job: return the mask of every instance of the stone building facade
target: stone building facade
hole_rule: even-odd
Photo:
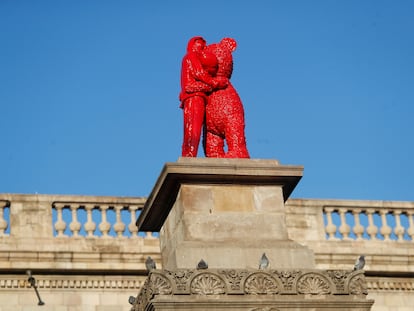
[[[51,195],[0,194],[0,311],[52,310],[63,311],[95,311],[130,310],[129,297],[136,297],[147,278],[148,273],[145,267],[145,260],[149,255],[157,262],[157,268],[162,268],[159,237],[155,232],[139,232],[135,222],[147,199],[141,198]],[[409,311],[414,304],[414,202],[402,202],[296,199],[288,199],[286,203],[286,228],[289,239],[312,250],[316,268],[324,270],[351,270],[358,255],[364,254],[366,260],[365,273],[367,298],[375,300],[372,311]],[[28,280],[28,269],[35,279],[38,296]],[[41,299],[45,304],[37,305]]]

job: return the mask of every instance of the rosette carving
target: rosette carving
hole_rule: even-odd
[[[225,276],[228,283],[229,283],[231,291],[232,290],[240,290],[241,288],[241,281],[248,273],[247,271],[227,270],[221,270],[223,271],[218,271]]]
[[[327,271],[327,273],[330,277],[334,284],[335,284],[337,291],[342,292],[346,291],[345,290],[345,284],[348,277],[350,273],[349,271],[339,270],[334,270],[332,271]]]
[[[166,273],[172,277],[174,279],[176,287],[178,291],[185,291],[187,288],[189,281],[191,277],[194,273],[194,270],[178,270],[176,271],[166,271]]]
[[[297,283],[297,289],[298,293],[304,294],[319,295],[325,295],[331,293],[330,284],[326,277],[320,274],[314,273],[309,273],[300,277]]]
[[[211,273],[203,273],[198,275],[192,280],[190,288],[192,294],[205,295],[210,295],[225,294],[225,284],[223,280],[217,276]]]
[[[267,294],[277,294],[280,289],[277,281],[271,276],[267,274],[263,273],[254,273],[247,278],[244,284],[245,293],[250,294],[260,295]]]
[[[278,276],[281,281],[283,286],[285,290],[290,291],[294,290],[294,287],[295,281],[298,276],[300,272],[298,271],[275,271],[274,273]]]

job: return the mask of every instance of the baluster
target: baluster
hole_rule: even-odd
[[[366,210],[368,218],[368,223],[367,232],[370,237],[371,240],[377,240],[377,235],[378,229],[373,220],[373,215],[375,212],[375,210],[371,209]]]
[[[389,239],[390,241],[390,235],[392,231],[391,227],[390,226],[389,227],[387,223],[386,214],[389,212],[386,210],[382,209],[379,211],[381,216],[382,225],[380,229],[380,233],[384,236],[384,240],[388,241]]]
[[[149,239],[155,239],[154,235],[153,237],[153,232],[149,231],[144,233],[146,233],[146,238]]]
[[[80,206],[72,205],[70,207],[72,216],[72,220],[69,226],[70,230],[71,230],[74,237],[78,237],[79,236],[79,232],[81,228],[81,225],[77,218],[77,211]]]
[[[136,211],[138,208],[138,206],[131,205],[129,206],[130,216],[130,223],[128,226],[128,228],[131,234],[131,237],[137,237],[138,229],[138,228],[136,225]]]
[[[401,217],[402,211],[400,210],[395,210],[394,213],[396,221],[396,225],[394,231],[398,238],[397,239],[397,240],[402,241],[404,240],[404,235],[405,229],[401,224]]]
[[[102,218],[102,220],[100,224],[99,225],[99,230],[101,231],[102,235],[102,237],[108,237],[108,233],[111,227],[110,223],[107,220],[107,209],[110,207],[106,205],[101,205],[100,207]]]
[[[7,206],[7,202],[0,202],[0,236],[6,236],[5,232],[8,226],[8,224],[6,220],[4,218],[4,208]]]
[[[327,226],[326,224],[325,230],[328,235],[328,239],[336,239],[335,234],[337,230],[337,228],[333,223],[332,216],[332,212],[335,210],[332,208],[325,207],[324,210],[326,214],[327,222]]]
[[[125,224],[123,224],[121,217],[121,211],[123,208],[123,206],[121,205],[117,205],[115,206],[116,218],[116,222],[114,225],[114,229],[118,237],[122,237],[123,233],[125,229]]]
[[[364,232],[364,227],[361,225],[360,220],[360,214],[362,211],[363,210],[357,208],[352,210],[353,218],[354,216],[355,224],[353,230],[353,231],[356,236],[356,240],[361,240]]]
[[[407,211],[407,214],[409,222],[409,229],[408,227],[407,232],[413,242],[414,238],[414,223],[413,219],[414,211]]]
[[[62,214],[63,212],[64,204],[60,203],[55,203],[54,206],[56,210],[57,214],[57,220],[55,224],[54,223],[54,227],[57,233],[57,237],[65,237],[64,232],[66,228],[66,224],[63,220]]]
[[[88,237],[93,237],[95,229],[96,229],[96,225],[92,218],[92,211],[94,207],[94,205],[92,204],[86,204],[85,207],[87,214],[87,221],[84,225],[84,227]]]
[[[350,227],[346,222],[346,215],[347,209],[341,208],[339,211],[341,224],[339,227],[339,231],[342,235],[344,240],[349,240]]]

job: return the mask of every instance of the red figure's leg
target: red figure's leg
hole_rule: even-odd
[[[184,135],[182,147],[182,157],[196,157],[200,140],[201,132],[203,125],[204,121],[205,105],[205,99],[200,96],[194,96],[185,100],[183,109],[184,117]]]
[[[244,132],[244,122],[233,124],[233,127],[229,128],[228,126],[226,133],[226,142],[228,147],[228,151],[225,156],[227,158],[250,158],[246,145],[246,142]]]
[[[205,153],[207,157],[216,158],[223,158],[225,157],[224,146],[224,139],[221,137],[210,132],[207,132],[206,136]]]

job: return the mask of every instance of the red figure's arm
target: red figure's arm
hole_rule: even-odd
[[[203,67],[199,59],[199,57],[196,53],[192,53],[190,54],[189,54],[187,59],[188,61],[188,65],[191,66],[191,71],[195,79],[199,81],[203,82],[209,85],[214,88],[217,87],[217,83],[214,78],[210,75],[209,75],[207,71],[203,69]]]
[[[221,77],[212,77],[203,67],[198,55],[195,53],[190,53],[187,58],[189,62],[188,65],[191,66],[191,70],[193,75],[196,80],[206,83],[214,89],[221,89],[227,87],[228,83],[228,79],[225,77],[219,76]]]

